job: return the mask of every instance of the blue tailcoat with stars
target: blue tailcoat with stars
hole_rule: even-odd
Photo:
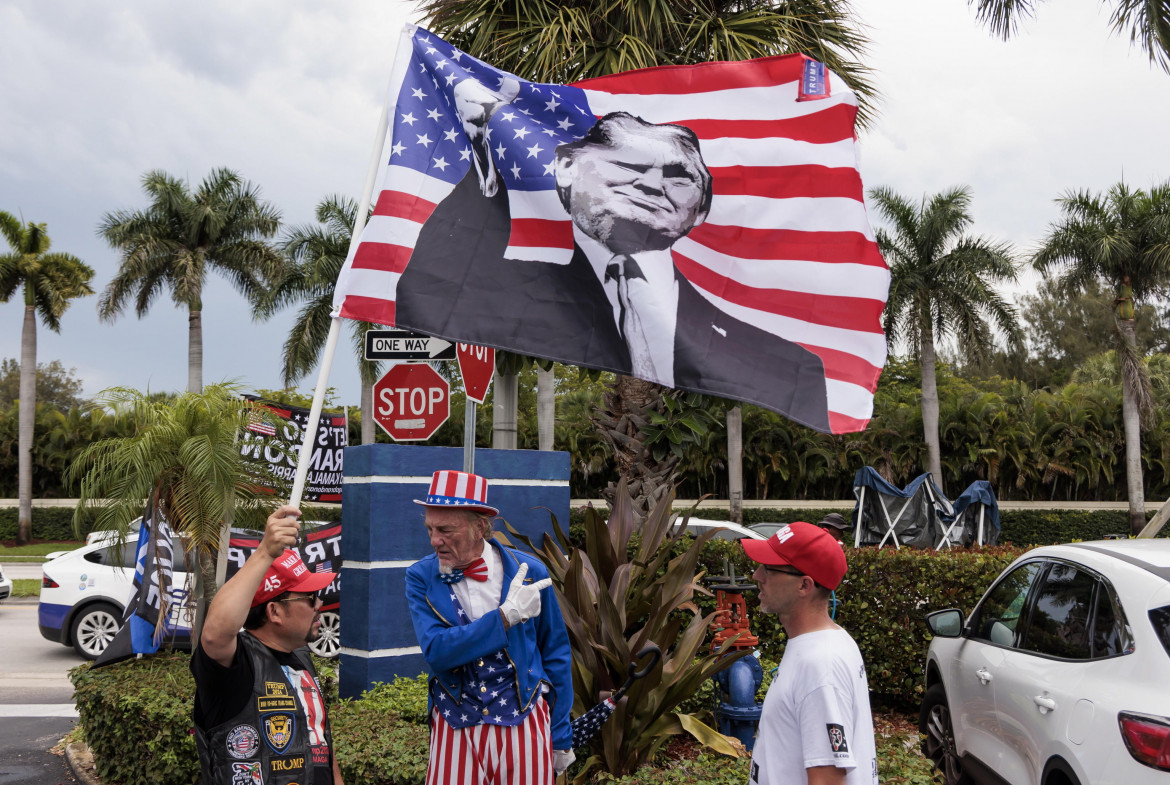
[[[462,702],[465,690],[469,690],[465,665],[477,658],[488,656],[504,650],[514,664],[516,673],[516,692],[523,707],[529,706],[541,695],[542,683],[550,687],[545,699],[549,703],[553,749],[565,750],[573,747],[569,713],[573,702],[570,643],[552,586],[541,591],[541,613],[533,619],[506,630],[500,612],[489,613],[466,625],[459,625],[448,587],[439,580],[439,560],[433,553],[409,566],[406,575],[406,593],[415,633],[425,659],[432,670],[431,687],[443,690],[457,702]],[[536,558],[489,540],[487,544],[498,549],[503,569],[502,604],[521,563],[529,565],[525,584],[548,577],[547,568]]]

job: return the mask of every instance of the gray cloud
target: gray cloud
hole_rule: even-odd
[[[96,269],[99,290],[116,271],[117,257],[94,234],[103,212],[143,206],[140,177],[155,168],[199,182],[212,167],[229,166],[256,183],[290,223],[311,223],[314,205],[327,194],[359,195],[399,31],[412,12],[411,4],[352,0],[258,0],[185,4],[149,0],[97,3],[12,0],[0,5],[0,74],[0,208],[48,225],[56,249],[77,254]],[[998,42],[977,26],[964,0],[854,0],[874,39],[871,61],[884,97],[879,121],[862,136],[862,173],[868,186],[887,185],[911,197],[965,183],[974,188],[976,231],[1028,248],[1058,214],[1051,200],[1070,188],[1104,189],[1122,178],[1141,186],[1170,177],[1170,151],[1164,132],[1170,125],[1170,77],[1154,70],[1125,42],[1109,36],[1107,19],[1093,0],[1069,0],[1039,6],[1039,18],[1011,42]],[[186,316],[162,300],[144,321],[127,315],[111,325],[97,323],[94,297],[76,302],[63,321],[60,337],[40,328],[38,357],[77,368],[89,395],[111,384],[178,391],[186,381]],[[241,297],[215,278],[205,297],[205,381],[235,378],[252,387],[278,387],[278,355],[292,312],[255,325]],[[0,356],[18,357],[21,308],[16,300],[0,307]],[[347,403],[357,404],[359,383],[347,348],[342,349],[329,380]]]

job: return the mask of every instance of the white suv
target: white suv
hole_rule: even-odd
[[[1108,540],[1037,548],[1020,557],[1000,575],[965,622],[960,610],[948,609],[927,615],[933,634],[926,665],[926,691],[919,714],[924,753],[936,763],[947,785],[975,782],[1006,782],[1012,785],[1170,785],[1170,540]]]
[[[102,538],[90,544],[57,556],[44,564],[38,611],[39,630],[44,638],[74,647],[82,657],[93,659],[103,652],[121,626],[125,606],[132,595],[138,539],[137,535],[125,539]],[[171,593],[171,612],[167,621],[165,638],[174,638],[178,645],[189,645],[193,607],[190,599],[193,576],[186,571],[186,555],[182,547],[176,547]]]
[[[138,539],[137,533],[122,539],[111,533],[105,533],[88,544],[72,551],[55,554],[44,564],[38,611],[39,630],[44,638],[72,647],[82,656],[92,660],[102,653],[120,628],[126,605],[132,595]],[[190,648],[190,629],[194,614],[193,575],[187,572],[187,555],[176,540],[174,551],[175,560],[171,592],[171,611],[166,623],[165,638],[178,648]],[[333,658],[338,656],[340,647],[339,597],[327,598],[321,613],[321,637],[309,646],[319,656]],[[241,564],[245,556],[236,546],[236,534],[243,536],[248,532],[233,529],[233,553]],[[240,540],[241,546],[254,548],[259,535],[255,540]]]

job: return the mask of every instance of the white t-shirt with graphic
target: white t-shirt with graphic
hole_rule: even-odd
[[[874,785],[878,782],[876,753],[867,679],[861,654],[853,639],[841,627],[802,634],[789,640],[775,677],[766,694],[752,759],[750,785],[797,785],[807,782],[806,768],[832,765],[846,770],[846,785]]]

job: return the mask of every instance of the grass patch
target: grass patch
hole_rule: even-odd
[[[51,552],[71,550],[83,546],[85,541],[38,541],[22,546],[16,546],[10,541],[6,543],[0,543],[0,563],[38,563],[44,561],[44,556]]]
[[[41,587],[41,581],[36,579],[13,579],[13,586],[12,597],[39,597],[39,591]]]

